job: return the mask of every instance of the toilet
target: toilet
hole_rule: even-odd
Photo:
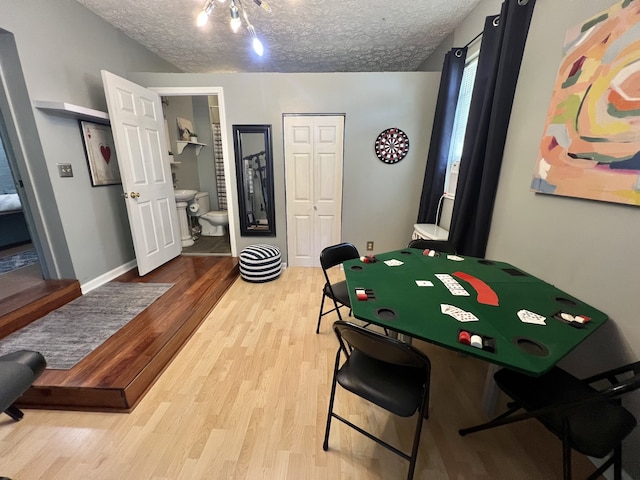
[[[210,211],[210,196],[208,192],[198,192],[190,203],[189,208],[189,215],[196,216],[201,227],[201,235],[206,236],[221,236],[225,235],[225,228],[228,224],[228,215],[227,211]]]

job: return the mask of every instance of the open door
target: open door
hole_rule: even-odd
[[[165,157],[167,152],[163,114],[159,95],[136,84],[103,70],[102,76],[124,194],[138,267],[139,275],[144,275],[180,254],[181,248],[178,219],[169,164]]]

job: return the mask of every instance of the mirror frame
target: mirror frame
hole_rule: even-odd
[[[276,236],[275,218],[272,141],[271,136],[271,125],[233,125],[234,150],[236,165],[236,174],[241,236]],[[243,150],[242,138],[243,134],[254,134],[256,133],[263,134],[264,148],[263,152],[265,161],[265,165],[259,168],[258,175],[261,171],[264,175],[262,188],[266,214],[267,225],[257,229],[254,217],[254,224],[249,219],[251,213],[247,207],[247,194],[245,174],[244,161],[246,157],[255,160],[262,152],[245,154]]]

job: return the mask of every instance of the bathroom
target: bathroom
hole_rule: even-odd
[[[225,181],[222,145],[220,134],[220,118],[217,95],[202,96],[170,96],[162,97],[162,102],[166,132],[169,143],[169,154],[174,189],[198,190],[197,198],[191,201],[187,210],[188,224],[192,234],[193,244],[187,245],[183,242],[182,255],[231,255],[231,248],[227,215],[227,196]],[[204,202],[208,199],[202,194],[208,194],[209,212],[205,212]]]

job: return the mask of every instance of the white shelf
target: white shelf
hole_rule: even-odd
[[[200,151],[204,145],[205,147],[206,145],[207,144],[197,142],[185,141],[177,141],[176,144],[177,144],[177,148],[178,154],[182,154],[186,146],[191,145],[193,145],[196,149],[196,156],[199,155]]]
[[[80,106],[64,102],[42,101],[36,101],[33,102],[34,107],[51,113],[74,118],[105,124],[110,124],[109,116],[108,113]]]
[[[425,239],[434,240],[448,240],[449,232],[435,224],[414,224],[414,236]]]

